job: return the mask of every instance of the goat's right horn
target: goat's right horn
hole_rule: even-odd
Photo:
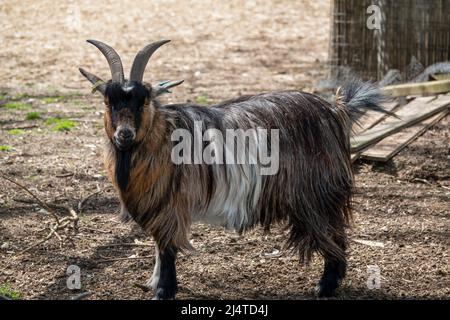
[[[158,48],[167,43],[171,40],[160,40],[162,41],[155,42],[148,45],[138,52],[133,62],[130,74],[130,81],[137,81],[142,82],[145,68],[151,56]]]
[[[95,40],[87,40],[87,42],[92,44],[98,48],[102,53],[105,57],[109,65],[111,71],[112,81],[115,82],[124,83],[124,75],[122,63],[120,58],[116,51],[111,47],[99,41]]]

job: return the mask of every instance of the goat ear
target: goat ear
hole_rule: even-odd
[[[105,95],[106,87],[106,83],[100,78],[91,73],[88,72],[82,68],[79,68],[80,73],[90,82],[93,84],[92,91],[93,94],[95,91],[99,91],[103,96]]]
[[[154,87],[153,88],[154,92],[155,90],[155,96],[158,96],[167,93],[171,93],[171,91],[169,89],[179,85],[183,83],[185,81],[183,80],[174,81],[166,80],[168,81],[163,81]]]

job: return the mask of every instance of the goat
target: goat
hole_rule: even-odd
[[[324,257],[324,271],[316,289],[319,297],[333,296],[346,272],[347,229],[351,226],[351,199],[354,187],[350,156],[350,144],[351,126],[365,108],[385,112],[380,106],[382,98],[375,86],[354,80],[337,92],[335,102],[330,103],[315,95],[299,91],[284,91],[245,96],[207,107],[187,103],[163,105],[157,99],[159,91],[143,81],[144,70],[151,55],[168,40],[153,43],[143,48],[137,55],[133,63],[129,80],[125,79],[120,58],[114,49],[99,41],[87,40],[101,51],[109,63],[112,79],[107,82],[80,68],[80,72],[103,94],[105,107],[104,122],[107,138],[105,164],[109,177],[118,193],[120,200],[122,218],[131,218],[156,240],[156,261],[153,274],[146,285],[155,289],[156,299],[173,299],[177,291],[177,283],[175,263],[178,251],[192,248],[187,238],[193,221],[203,221],[215,223],[243,232],[259,225],[268,230],[274,223],[283,223],[290,232],[285,245],[298,253],[301,262],[308,262],[315,252]],[[278,145],[279,166],[276,174],[262,175],[260,163],[221,164],[189,163],[174,164],[171,152],[175,146],[172,135],[179,128],[195,135],[195,122],[201,123],[201,134],[212,128],[221,134],[230,129],[277,129],[279,133]],[[267,145],[271,148],[276,147],[271,137]],[[180,82],[170,82],[161,87],[173,86]]]

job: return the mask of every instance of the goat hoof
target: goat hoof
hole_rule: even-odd
[[[336,296],[336,289],[338,288],[338,284],[333,282],[327,281],[321,281],[316,287],[315,292],[316,290],[316,295],[320,298],[327,298]]]
[[[153,300],[174,300],[175,298],[176,293],[177,289],[176,288],[166,287],[158,287],[156,291],[156,294]]]

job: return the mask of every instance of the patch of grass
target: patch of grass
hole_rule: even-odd
[[[33,107],[29,104],[20,102],[7,102],[3,107],[7,109],[25,110],[30,109]]]
[[[74,128],[76,127],[76,122],[66,119],[54,118],[50,118],[45,121],[45,123],[48,125],[53,126],[53,130],[56,131],[69,131]]]
[[[9,134],[14,135],[20,135],[25,133],[26,132],[22,129],[12,129],[8,131]]]
[[[32,120],[39,119],[41,118],[41,114],[38,112],[28,112],[26,116],[26,120]]]
[[[11,151],[12,149],[12,147],[8,145],[0,145],[0,151]]]
[[[4,94],[0,94],[0,100],[6,100],[7,98],[8,97]]]
[[[206,94],[201,94],[195,98],[196,103],[201,104],[203,105],[208,104],[210,99],[209,98]]]
[[[69,131],[75,127],[76,127],[76,123],[74,121],[68,120],[64,120],[60,122],[56,124],[56,125],[54,128],[55,131]]]
[[[16,300],[21,299],[21,294],[18,292],[13,290],[9,284],[4,284],[0,285],[0,295],[3,296],[7,297],[11,299]]]
[[[55,124],[61,120],[60,118],[49,118],[45,120],[45,124],[47,125],[51,125]]]
[[[41,101],[46,104],[54,103],[59,102],[59,101],[64,99],[64,96],[54,96],[50,97],[47,97],[42,99]]]
[[[27,93],[21,93],[19,94],[15,96],[14,95],[14,100],[19,100],[23,99],[28,98],[31,96]]]

